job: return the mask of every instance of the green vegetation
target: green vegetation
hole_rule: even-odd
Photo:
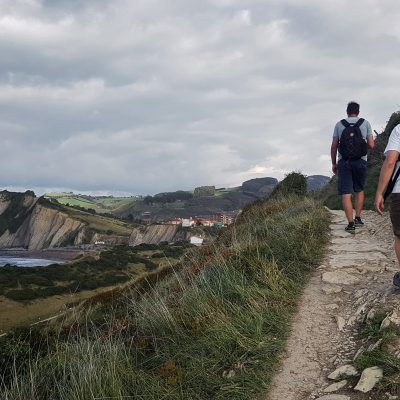
[[[102,251],[97,257],[87,256],[67,264],[53,264],[49,266],[24,268],[8,265],[0,268],[0,294],[16,301],[29,301],[40,298],[86,290],[91,290],[101,287],[111,286],[128,281],[136,274],[146,271],[152,271],[158,268],[158,264],[151,260],[149,255],[142,254],[143,252],[154,251],[161,253],[164,260],[168,258],[170,263],[175,263],[185,252],[190,245],[181,243],[174,246],[162,245],[142,245],[134,247],[118,246],[110,250]]]
[[[275,187],[270,196],[271,199],[285,197],[291,194],[294,194],[300,196],[305,196],[307,193],[307,180],[306,176],[297,172],[293,172],[286,175],[284,180],[283,180]]]
[[[70,318],[61,325],[39,330],[14,332],[14,336],[0,339],[1,399],[22,400],[121,398],[150,399],[253,399],[268,388],[289,331],[289,323],[304,285],[313,269],[321,259],[327,238],[327,215],[322,205],[311,199],[295,196],[267,202],[258,202],[245,210],[235,226],[221,231],[214,244],[194,250],[185,256],[181,267],[144,289],[134,285],[131,290],[95,303],[75,319]]]
[[[200,187],[196,187],[193,194],[194,197],[211,197],[215,195],[215,186],[202,186]]]
[[[388,392],[394,395],[400,395],[400,359],[394,354],[399,348],[400,342],[400,329],[392,325],[384,329],[380,329],[382,321],[387,314],[382,312],[371,320],[367,322],[362,332],[362,336],[367,337],[372,345],[380,341],[379,346],[373,350],[363,352],[360,357],[356,359],[356,366],[361,370],[371,367],[377,366],[382,368],[384,372],[384,376],[382,380],[379,384],[379,389],[381,396]]]
[[[151,204],[158,204],[156,203],[162,204],[173,203],[179,201],[185,201],[190,199],[193,198],[193,194],[189,192],[181,191],[178,191],[174,192],[160,193],[153,196],[146,196],[143,200],[144,203],[148,205]]]
[[[120,198],[114,197],[101,197],[81,195],[70,193],[48,193],[45,197],[49,199],[82,211],[93,211],[104,216],[115,216],[131,222],[141,220],[143,212],[150,212],[153,221],[161,221],[179,217],[187,218],[191,216],[210,215],[227,211],[235,211],[241,209],[246,205],[260,198],[266,198],[277,184],[277,179],[266,177],[248,180],[240,186],[232,188],[221,188],[217,189],[213,186],[203,186],[195,188],[194,193],[186,191],[180,191],[161,193],[152,196]]]
[[[365,209],[374,209],[374,202],[376,190],[378,184],[380,171],[384,159],[384,155],[383,153],[387,144],[390,134],[394,127],[400,123],[400,112],[394,112],[391,116],[383,132],[376,137],[375,142],[376,146],[375,149],[369,151],[368,156],[368,174],[365,189],[366,200],[365,205]],[[332,209],[341,209],[341,199],[337,192],[337,177],[334,177],[328,185],[322,191],[319,196],[323,199],[328,207]]]
[[[122,207],[133,204],[137,199],[134,197],[124,197],[102,196],[95,196],[79,195],[79,194],[60,192],[62,193],[46,193],[44,197],[51,200],[54,199],[59,203],[64,205],[75,206],[80,207],[84,209],[92,209],[99,213],[111,213],[115,212]]]
[[[87,230],[93,233],[104,233],[110,235],[130,236],[133,228],[138,226],[138,224],[134,224],[123,221],[116,218],[103,215],[99,215],[88,210],[81,209],[80,207],[69,207],[59,203],[43,197],[42,197],[37,201],[47,207],[53,208],[60,212],[66,213],[70,217],[84,222],[87,226]]]
[[[63,206],[64,211],[72,218],[80,220],[88,225],[88,229],[92,229],[93,231],[103,233],[110,234],[114,234],[124,236],[130,236],[132,232],[133,227],[137,226],[117,219],[94,214],[76,209],[71,207]]]

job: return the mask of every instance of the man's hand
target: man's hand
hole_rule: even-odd
[[[383,195],[379,194],[377,194],[375,199],[375,203],[374,204],[376,212],[381,216],[384,209],[384,199]]]
[[[336,176],[337,172],[337,164],[332,164],[332,171]]]

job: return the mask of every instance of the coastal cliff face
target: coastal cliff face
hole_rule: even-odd
[[[51,208],[40,202],[40,198],[36,197],[33,192],[17,193],[5,192],[0,192],[0,248],[5,248],[22,247],[31,250],[37,250],[46,248],[59,247],[65,245],[79,244],[79,235],[82,239],[82,235],[78,234],[85,229],[85,224],[79,220],[71,218],[67,214],[55,209]]]
[[[180,231],[176,226],[158,225],[136,227],[117,220],[99,215],[94,215],[66,207],[62,205],[53,203],[41,197],[37,198],[33,192],[15,193],[1,190],[0,195],[0,249],[11,248],[24,248],[30,250],[38,250],[103,242],[108,245],[125,245],[129,244],[134,246],[142,243],[157,244],[164,241],[171,242],[181,240],[187,240],[191,237],[188,232]]]
[[[99,240],[103,241],[108,244],[127,244],[130,236],[130,231],[124,236],[113,234],[106,234],[102,232],[96,232],[88,223],[68,214],[68,212],[44,199],[36,197],[34,193],[30,191],[23,193],[14,193],[3,190],[0,194],[0,248],[25,248],[29,250],[39,250],[58,247],[73,246],[93,243]]]
[[[135,229],[132,233],[129,242],[130,246],[135,246],[143,243],[150,244],[158,244],[162,242],[174,242],[182,240],[190,240],[190,238],[194,232],[190,232],[181,230],[175,225],[152,225],[139,229]]]

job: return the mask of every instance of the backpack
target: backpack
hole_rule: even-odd
[[[339,144],[339,152],[344,160],[354,160],[359,159],[366,155],[368,151],[368,147],[367,143],[363,137],[361,132],[360,127],[365,120],[361,118],[354,124],[351,124],[344,119],[340,121],[345,128],[342,133]]]

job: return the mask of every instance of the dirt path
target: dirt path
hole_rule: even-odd
[[[339,366],[352,361],[356,352],[360,345],[357,333],[359,325],[373,306],[380,307],[384,304],[399,301],[399,292],[391,285],[393,274],[398,269],[393,250],[393,239],[388,216],[380,217],[371,211],[364,212],[365,227],[357,229],[355,236],[344,231],[346,223],[343,212],[332,211],[331,237],[329,251],[324,263],[317,269],[306,288],[302,298],[298,313],[293,322],[292,334],[288,342],[286,354],[282,358],[281,367],[275,378],[268,400],[301,400],[316,399],[328,394],[323,391],[332,381],[328,382],[327,375]],[[366,394],[357,394],[349,386],[337,392],[347,399],[379,399]]]

